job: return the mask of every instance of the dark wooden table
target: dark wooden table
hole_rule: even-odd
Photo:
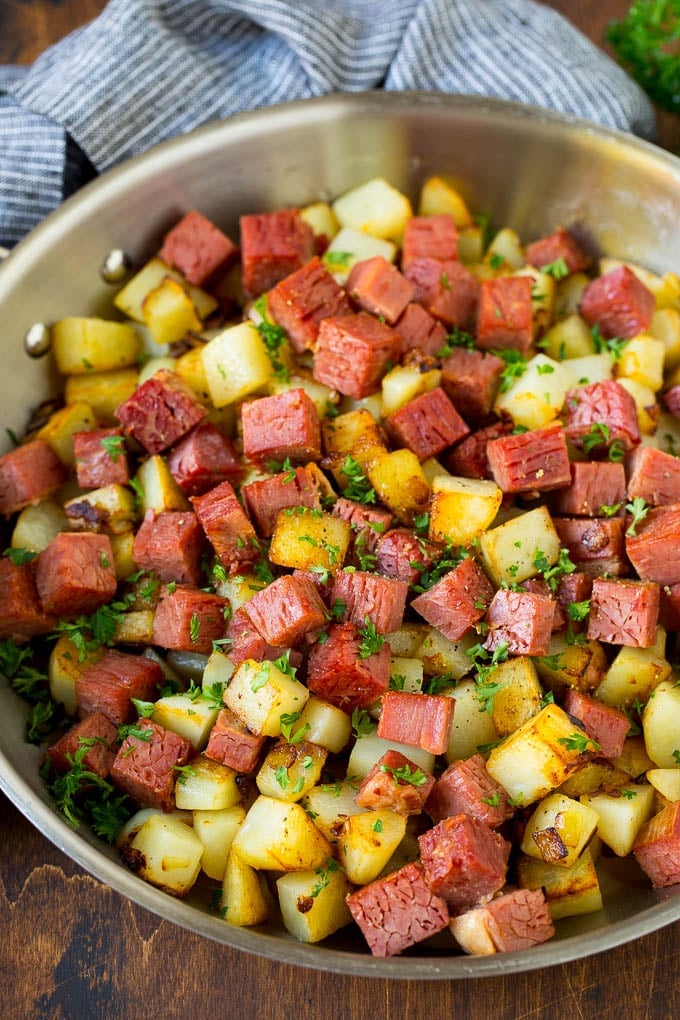
[[[0,794],[0,1013],[9,1020],[113,1020],[171,1018],[179,1016],[283,1020],[294,1016],[310,1018],[325,1014],[333,1020],[362,1017],[419,1020],[449,1017],[454,1020],[666,1020],[680,1016],[680,923],[607,953],[537,972],[497,979],[427,983],[346,978],[280,965],[218,946],[160,920],[94,880],[50,844]],[[29,62],[48,45],[91,18],[104,7],[104,0],[0,0],[0,62]],[[552,0],[548,5],[565,14],[599,45],[607,23],[627,11],[628,0]],[[680,119],[667,117],[660,120],[660,142],[669,148],[680,149]]]

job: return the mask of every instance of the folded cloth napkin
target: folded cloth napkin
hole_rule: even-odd
[[[644,94],[621,69],[557,12],[531,0],[226,0],[111,0],[99,17],[44,52],[30,68],[0,67],[0,244],[12,245],[87,179],[167,138],[187,132],[200,124],[244,110],[337,91],[422,89],[503,97],[555,109],[648,137],[654,134],[654,111]]]

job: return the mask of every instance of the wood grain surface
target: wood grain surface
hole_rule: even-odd
[[[421,1020],[672,1020],[680,1015],[680,923],[606,953],[542,971],[494,979],[441,982],[388,981],[340,977],[271,962],[224,948],[180,929],[135,906],[87,875],[34,829],[4,797],[0,798],[0,1015],[8,1020],[100,1020],[197,1017],[283,1020],[327,1016],[331,1020],[362,1017]],[[47,46],[91,18],[104,7],[104,0],[0,0],[0,62],[29,63]],[[626,0],[555,0],[547,5],[561,11],[601,46],[606,23],[628,10]],[[680,119],[667,117],[661,123],[660,141],[670,148],[680,148]]]

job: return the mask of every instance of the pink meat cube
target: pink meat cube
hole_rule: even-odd
[[[499,589],[492,599],[486,618],[489,630],[483,646],[490,651],[505,643],[509,654],[514,655],[547,656],[549,651],[556,602],[552,598],[530,592]]]
[[[403,272],[406,277],[414,286],[416,301],[424,306],[430,315],[448,325],[466,328],[473,322],[477,311],[479,295],[479,283],[470,271],[458,261],[450,259],[443,261],[437,259],[420,257],[410,262]]]
[[[346,395],[360,399],[376,391],[389,361],[393,360],[399,343],[398,334],[390,327],[364,312],[352,315],[326,318],[321,323],[318,336],[316,356],[313,370],[314,378]]]
[[[587,638],[630,647],[649,647],[655,643],[660,608],[660,588],[657,583],[648,581],[632,581],[594,578]]]
[[[455,706],[454,699],[445,696],[403,692],[390,690],[382,695],[382,706],[377,732],[379,737],[419,747],[435,755],[442,754],[447,750]]]
[[[429,886],[434,893],[443,897],[453,910],[460,911],[477,903],[484,897],[489,897],[502,888],[505,883],[510,844],[481,821],[462,813],[442,820],[418,838],[425,877]]]
[[[441,549],[434,544],[415,535],[413,531],[403,528],[394,528],[379,536],[376,546],[376,569],[382,574],[405,582],[410,585],[416,583],[424,572],[430,569],[441,556]]]
[[[574,445],[585,450],[592,457],[606,456],[615,444],[620,450],[628,452],[641,442],[635,402],[631,394],[613,379],[590,384],[569,392],[565,401],[566,417],[565,433]]]
[[[313,510],[321,510],[321,483],[313,464],[279,472],[268,478],[254,481],[242,486],[241,492],[247,512],[261,536],[269,538],[273,533],[278,513],[283,510],[301,506]]]
[[[581,722],[588,736],[599,745],[601,754],[609,758],[619,758],[623,752],[624,743],[630,727],[630,721],[624,713],[574,688],[568,688],[563,705],[568,714]]]
[[[546,427],[515,435],[502,436],[489,442],[487,446],[487,458],[493,478],[504,493],[544,491],[569,485],[571,478],[569,457],[565,433],[559,424],[551,424]]]
[[[370,553],[374,552],[379,539],[391,526],[394,520],[390,511],[382,508],[359,503],[341,496],[334,503],[331,512],[334,516],[339,517],[349,523],[354,534],[355,546],[359,546],[361,550]]]
[[[45,612],[41,605],[32,570],[29,564],[13,564],[8,556],[0,559],[0,641],[10,638],[22,642],[36,635],[49,632],[56,624],[55,615]]]
[[[639,577],[657,582],[662,585],[672,585],[680,581],[680,503],[671,506],[650,510],[646,517],[636,527],[635,534],[625,538],[626,553]]]
[[[267,737],[253,735],[229,709],[223,708],[219,712],[204,752],[206,757],[226,765],[242,774],[250,773],[256,768],[263,748],[267,742]]]
[[[512,433],[514,424],[508,420],[502,420],[476,430],[459,442],[453,450],[446,454],[443,460],[444,465],[453,475],[477,479],[492,479],[487,457],[487,446],[489,442]]]
[[[440,215],[420,216],[412,217],[407,224],[403,239],[401,263],[404,270],[414,261],[421,258],[430,258],[443,262],[458,259],[458,238],[457,229],[452,216],[445,214]]]
[[[254,562],[259,556],[256,533],[246,515],[230,482],[224,481],[203,495],[190,498],[194,509],[204,531],[224,567],[234,574],[245,564]]]
[[[569,273],[579,272],[588,268],[592,260],[579,243],[573,236],[563,229],[560,228],[551,235],[541,238],[527,246],[525,254],[527,264],[540,269],[559,261],[563,261]]]
[[[311,259],[314,253],[314,239],[312,229],[301,219],[298,209],[290,208],[267,213],[241,216],[240,223],[243,276],[243,286],[248,296],[255,297],[273,287],[280,281],[303,266]]]
[[[195,514],[184,511],[168,511],[157,513],[153,510],[148,510],[135,536],[133,547],[133,558],[139,568],[155,572],[162,581],[199,585],[202,577],[201,558],[206,546],[205,535]]]
[[[243,468],[231,440],[223,434],[210,422],[202,421],[185,436],[178,441],[169,452],[167,458],[168,467],[174,479],[187,495],[202,495],[224,481],[237,482],[243,474]]]
[[[112,484],[128,485],[129,479],[129,468],[127,450],[121,429],[114,428],[99,428],[74,434],[73,441],[77,481],[81,488],[97,488]]]
[[[571,484],[556,493],[551,502],[554,511],[561,514],[587,517],[610,516],[611,507],[622,507],[626,500],[626,479],[623,464],[606,461],[583,461],[570,464]]]
[[[108,775],[116,753],[113,748],[118,738],[118,728],[103,712],[95,711],[84,719],[71,726],[68,731],[47,750],[46,757],[53,771],[60,773],[69,771],[72,766],[73,758],[85,741],[91,744],[84,753],[82,761],[84,768],[103,778]]]
[[[397,630],[402,623],[408,590],[407,582],[364,571],[357,570],[350,572],[339,571],[335,576],[331,596],[331,604],[343,606],[342,619],[361,627],[368,621],[373,624],[378,634],[387,634]]]
[[[651,324],[656,305],[654,296],[649,290],[627,266],[621,266],[591,281],[583,292],[579,307],[580,313],[590,326],[597,325],[605,338],[631,338],[647,330]]]
[[[447,926],[449,916],[446,902],[431,890],[424,876],[422,867],[415,861],[406,865],[398,870],[359,889],[347,897],[347,904],[354,919],[361,930],[374,956],[383,957],[393,956],[435,934]]]
[[[414,287],[399,271],[382,256],[377,256],[355,264],[351,270],[346,283],[346,290],[353,302],[365,311],[385,320],[391,325],[395,323],[414,296]]]
[[[621,518],[601,519],[583,518],[566,518],[554,517],[553,522],[561,543],[568,551],[569,557],[581,570],[595,577],[603,573],[619,576],[628,572],[625,550],[625,521]]]
[[[131,722],[137,718],[137,711],[131,700],[155,701],[164,678],[161,668],[157,663],[143,656],[111,650],[104,655],[102,659],[87,668],[76,680],[75,690],[78,713],[81,718],[99,711],[117,725]]]
[[[401,358],[408,350],[418,350],[427,355],[434,356],[445,347],[447,335],[442,323],[433,318],[421,305],[415,302],[410,302],[396,322],[395,329],[401,339],[397,353]]]
[[[48,443],[42,439],[36,439],[21,445],[0,457],[0,515],[8,516],[28,505],[39,501],[61,486],[67,479],[68,473],[66,468]]]
[[[640,498],[650,505],[669,505],[680,502],[680,459],[655,447],[638,447],[629,456],[627,465],[628,475],[627,495],[629,500]]]
[[[64,616],[93,613],[112,598],[116,592],[117,584],[114,560],[110,539],[105,534],[60,532],[49,544],[37,558],[35,574],[37,588],[42,606],[46,612]]]
[[[327,621],[327,612],[315,585],[306,577],[288,574],[278,578],[254,595],[243,608],[249,619],[268,643],[281,646],[296,645],[308,632],[319,630]]]
[[[206,217],[196,210],[192,210],[183,216],[177,224],[166,234],[160,253],[160,259],[178,270],[189,283],[202,287],[228,268],[235,260],[238,254],[237,246]]]
[[[151,454],[157,454],[169,447],[187,433],[206,416],[207,412],[197,399],[189,386],[175,373],[166,369],[161,369],[139,386],[127,400],[117,408],[116,415],[127,433],[132,436]]]
[[[142,805],[170,811],[175,807],[174,789],[178,774],[176,769],[186,765],[194,752],[189,741],[148,719],[141,719],[138,729],[148,733],[148,739],[131,734],[125,738],[111,768],[111,780],[122,790]]]
[[[670,804],[655,815],[642,827],[635,841],[633,852],[640,866],[650,879],[656,889],[680,883],[680,800]]]
[[[315,404],[302,388],[296,388],[247,402],[242,406],[243,447],[246,457],[255,462],[263,462],[271,459],[281,461],[288,459],[304,462],[321,459],[321,432],[319,415]]]
[[[525,354],[533,342],[532,294],[532,280],[528,277],[513,277],[509,276],[481,280],[476,336],[478,348],[487,349],[513,349]]]
[[[242,607],[235,611],[224,636],[228,639],[228,655],[236,666],[247,659],[251,658],[260,661],[266,660],[274,661],[286,651],[285,647],[272,645],[268,643],[258,630]],[[292,657],[299,653],[291,652],[291,663],[295,664]]]
[[[166,590],[156,608],[153,625],[153,643],[164,648],[197,652],[208,655],[213,650],[213,641],[224,638],[226,630],[225,615],[229,610],[228,600],[212,593],[189,587],[178,586],[170,592]]]
[[[385,809],[409,816],[420,814],[435,782],[434,777],[421,769],[410,759],[399,751],[390,749],[384,753],[362,782],[354,798],[357,804],[368,809],[376,810]]]
[[[268,294],[268,309],[271,316],[286,332],[295,350],[299,353],[315,348],[321,320],[328,317],[352,314],[352,308],[345,293],[316,255],[301,268],[280,281]]]
[[[389,415],[385,423],[389,434],[397,446],[406,447],[412,450],[421,461],[437,455],[469,433],[469,428],[441,387],[437,387],[416,397]]]
[[[484,759],[480,754],[476,754],[467,759],[455,761],[448,766],[436,782],[426,802],[425,809],[436,824],[444,818],[463,814],[473,817],[494,829],[512,816],[514,809],[509,805],[507,792],[487,771]]]
[[[494,596],[494,587],[472,557],[466,557],[453,569],[428,590],[416,597],[412,603],[412,608],[430,624],[438,629],[451,641],[457,641],[477,622],[484,616]]]
[[[505,364],[501,358],[491,354],[456,346],[442,361],[442,376],[441,385],[461,415],[472,424],[481,424],[490,412],[497,394]]]
[[[452,933],[465,951],[484,955],[497,952],[515,952],[532,947],[548,940],[556,933],[543,890],[516,889],[452,919],[450,925]]]
[[[331,624],[328,630],[328,637],[325,642],[314,644],[309,655],[307,685],[311,692],[351,713],[354,708],[363,708],[375,701],[389,686],[391,659],[389,644],[385,643],[380,647],[379,651],[364,655],[361,635],[353,624]]]

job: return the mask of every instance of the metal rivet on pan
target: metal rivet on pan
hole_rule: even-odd
[[[24,340],[24,347],[27,354],[34,358],[39,358],[47,354],[51,346],[52,338],[50,327],[43,323],[37,322],[30,326],[25,335]]]
[[[122,282],[128,274],[131,267],[131,261],[128,255],[121,249],[113,249],[108,254],[100,269],[101,278],[107,283],[112,284],[116,284]]]

